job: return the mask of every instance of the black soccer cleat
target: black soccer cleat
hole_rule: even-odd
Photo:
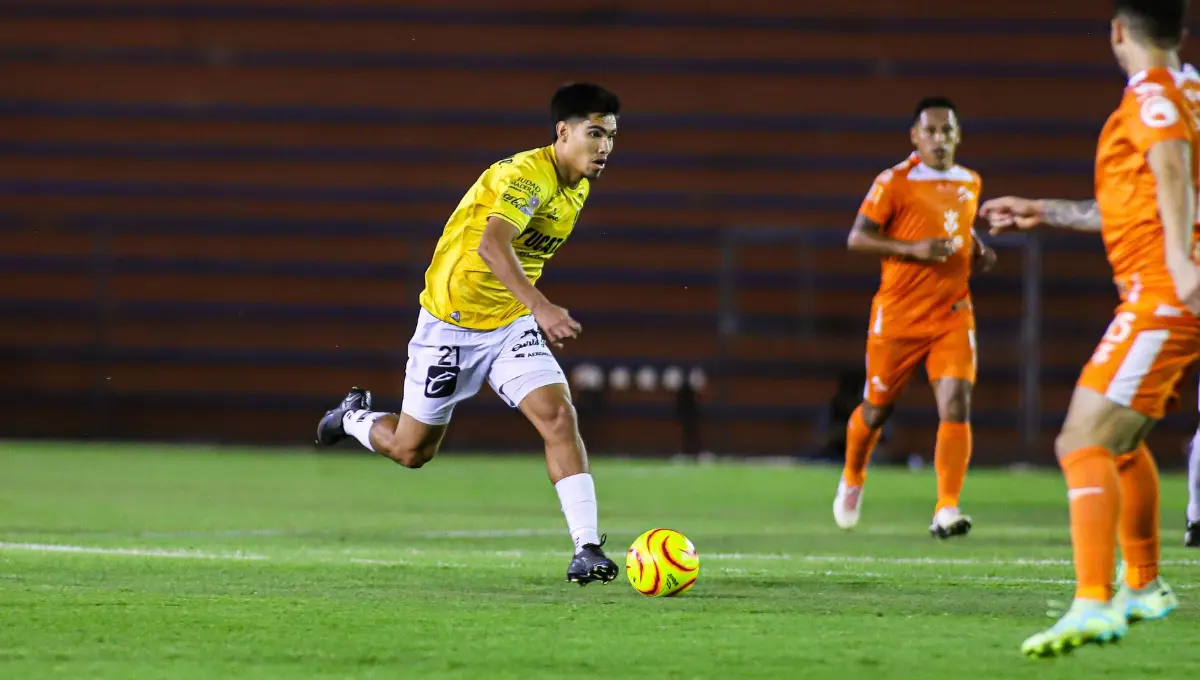
[[[605,555],[601,548],[606,540],[606,535],[601,537],[600,544],[585,544],[573,558],[567,571],[567,581],[577,583],[581,586],[597,581],[607,584],[616,578],[619,572],[617,565]]]
[[[1200,522],[1188,522],[1185,533],[1185,539],[1184,543],[1185,547],[1200,547]]]
[[[348,436],[343,427],[343,417],[347,412],[355,410],[363,410],[370,411],[372,407],[372,397],[369,391],[354,387],[337,407],[325,413],[318,424],[316,441],[317,445],[331,446],[339,442]]]

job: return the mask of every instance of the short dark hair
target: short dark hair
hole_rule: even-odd
[[[938,108],[945,108],[950,110],[957,115],[957,107],[950,99],[943,96],[928,96],[919,101],[913,112],[912,123],[915,125],[920,119],[921,114],[927,109]]]
[[[1188,8],[1188,0],[1116,0],[1115,7],[1116,16],[1124,21],[1132,31],[1161,48],[1172,49],[1176,48],[1182,43]]]
[[[559,88],[553,96],[550,105],[552,132],[557,139],[557,122],[586,118],[593,114],[616,116],[620,114],[620,100],[615,94],[598,85],[590,83],[569,83]]]

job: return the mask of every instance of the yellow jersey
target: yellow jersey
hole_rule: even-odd
[[[574,187],[563,186],[557,174],[555,147],[549,146],[516,154],[492,164],[467,192],[447,222],[425,275],[425,287],[420,296],[420,305],[439,320],[469,329],[490,330],[501,327],[531,311],[512,296],[477,253],[488,217],[498,217],[516,226],[521,232],[512,244],[525,274],[536,285],[546,263],[571,234],[590,189],[587,178]]]

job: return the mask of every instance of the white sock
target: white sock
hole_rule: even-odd
[[[375,421],[387,414],[383,412],[375,412],[364,410],[352,410],[343,415],[343,427],[346,433],[357,438],[367,450],[375,451],[370,442],[369,432]]]
[[[598,510],[593,477],[586,472],[561,479],[555,486],[576,552],[585,544],[599,544],[598,523]]]
[[[1192,441],[1189,454],[1188,482],[1189,498],[1187,509],[1187,518],[1190,523],[1200,521],[1200,430],[1198,430]]]

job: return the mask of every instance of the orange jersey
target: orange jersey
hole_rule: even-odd
[[[960,321],[970,312],[969,283],[974,245],[972,230],[976,215],[982,180],[977,173],[957,165],[948,170],[938,171],[924,165],[915,152],[908,159],[879,175],[861,206],[859,214],[880,225],[884,235],[897,240],[919,241],[931,238],[951,238],[959,249],[942,264],[925,264],[889,257],[882,261],[881,284],[872,304],[871,331],[873,335],[891,337],[931,336],[943,332],[947,326]]]
[[[1165,261],[1165,238],[1158,208],[1157,183],[1145,156],[1156,143],[1169,140],[1186,140],[1192,143],[1192,194],[1196,194],[1200,179],[1200,151],[1197,147],[1197,108],[1188,101],[1187,89],[1200,98],[1200,79],[1190,83],[1187,73],[1155,68],[1137,74],[1130,78],[1122,100],[1105,125],[1098,142],[1095,170],[1095,191],[1102,224],[1102,234],[1115,282],[1123,302],[1152,309],[1163,305],[1183,311]]]

